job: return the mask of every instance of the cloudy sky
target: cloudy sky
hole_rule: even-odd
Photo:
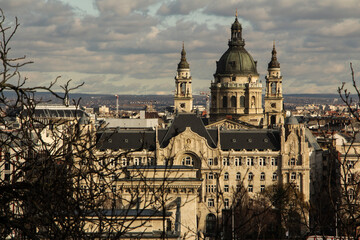
[[[360,0],[354,0],[220,0],[22,0],[0,0],[0,5],[7,19],[6,24],[12,24],[16,15],[21,25],[12,42],[11,56],[25,56],[35,62],[22,70],[23,74],[29,77],[29,85],[46,84],[60,74],[63,80],[73,79],[74,83],[86,82],[79,91],[85,93],[126,94],[172,94],[177,64],[180,59],[181,45],[184,40],[193,79],[193,92],[207,91],[215,71],[215,63],[227,49],[227,44],[236,9],[243,27],[243,37],[246,41],[246,49],[258,63],[258,70],[263,81],[271,55],[272,43],[275,39],[283,77],[284,93],[336,93],[337,88],[341,83],[350,81],[349,63],[352,62],[358,77],[360,69]]]

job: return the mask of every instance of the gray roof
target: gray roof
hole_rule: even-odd
[[[40,118],[69,118],[67,117],[74,118],[79,118],[83,116],[84,115],[88,116],[88,114],[84,111],[81,109],[39,109],[35,109],[34,112],[34,116]]]
[[[243,130],[221,131],[220,134],[220,142],[222,150],[228,150],[232,149],[236,150],[247,149],[251,150],[254,149],[263,150],[270,149],[276,151],[280,150],[280,135],[279,131],[264,129],[266,130]]]
[[[292,115],[290,117],[286,119],[286,124],[293,125],[298,125],[299,123],[296,117]]]
[[[251,150],[263,150],[270,149],[275,151],[280,150],[280,133],[276,130],[261,129],[257,130],[220,130],[220,142],[222,150],[227,150],[231,149],[238,150],[244,149]],[[97,133],[97,147],[102,150],[109,149],[116,150],[120,149],[125,150],[140,150],[142,149],[155,150],[156,144],[156,130],[121,130],[115,131],[105,130]],[[201,119],[194,114],[184,113],[179,113],[175,118],[173,122],[169,128],[158,130],[158,140],[162,148],[166,147],[169,143],[170,139],[185,131],[186,127],[190,127],[192,131],[205,138],[210,147],[215,148],[219,140],[218,137],[218,129],[206,129]]]
[[[305,135],[306,139],[311,146],[316,150],[320,150],[322,149],[318,143],[316,139],[313,135],[311,131],[307,128],[305,130]]]
[[[180,133],[185,131],[186,127],[190,127],[192,131],[198,134],[206,139],[210,147],[216,147],[216,143],[215,142],[210,135],[204,125],[201,119],[201,118],[194,114],[190,113],[178,113],[175,117],[165,136],[161,141],[161,147],[166,147],[169,143],[170,139],[174,137]]]
[[[107,130],[105,131],[99,131],[97,134],[97,147],[101,150],[109,149],[114,150],[120,150],[118,149],[127,150],[139,150],[144,149],[151,150],[155,150],[155,143],[156,145],[155,137],[156,133],[152,130],[119,130],[117,131]]]

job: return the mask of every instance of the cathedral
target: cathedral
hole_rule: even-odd
[[[184,45],[181,52],[181,59],[178,65],[175,80],[174,106],[176,114],[172,123],[166,128],[135,130],[106,130],[97,131],[97,154],[100,160],[106,154],[116,163],[111,166],[120,166],[116,180],[112,183],[111,191],[119,193],[123,199],[116,202],[116,209],[142,209],[144,214],[132,222],[140,224],[127,233],[127,238],[135,238],[141,236],[156,239],[162,236],[155,235],[166,230],[166,237],[170,239],[203,239],[221,235],[226,239],[236,238],[237,233],[226,230],[230,226],[234,226],[234,216],[224,225],[226,210],[234,209],[241,196],[254,198],[271,186],[278,184],[292,184],[304,197],[304,201],[309,201],[314,190],[311,183],[312,175],[311,167],[321,155],[321,149],[309,130],[293,117],[285,118],[283,106],[282,78],[275,45],[269,55],[268,72],[265,78],[265,86],[261,84],[256,62],[245,48],[245,41],[242,35],[242,27],[237,17],[231,27],[231,34],[227,50],[216,63],[214,78],[210,85],[211,92],[210,123],[205,125],[203,120],[193,112],[192,79]],[[263,86],[265,88],[264,105],[262,99]],[[143,224],[144,218],[148,217],[148,222]]]
[[[257,63],[245,49],[245,41],[242,37],[242,27],[237,17],[231,27],[231,37],[228,43],[229,48],[216,63],[217,68],[210,86],[211,92],[211,100],[210,119],[212,123],[227,119],[232,120],[238,123],[259,128],[269,128],[278,127],[284,124],[284,117],[282,87],[282,78],[280,70],[280,64],[277,60],[277,54],[274,42],[271,59],[268,65],[268,74],[265,78],[266,80],[265,107],[262,106],[262,93],[263,87],[257,71]],[[193,106],[192,101],[191,83],[192,81],[189,64],[186,59],[186,53],[183,45],[181,56],[181,60],[178,65],[177,74],[175,78],[176,90],[174,101],[176,111],[181,112],[191,112]]]

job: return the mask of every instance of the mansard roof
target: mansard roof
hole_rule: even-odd
[[[239,150],[243,149],[250,150],[256,150],[254,149],[263,150],[269,149],[275,151],[280,150],[280,135],[279,131],[264,129],[266,130],[243,130],[221,131],[220,134],[220,142],[222,150],[231,150],[229,149]]]
[[[34,116],[40,118],[80,118],[83,116],[89,117],[87,113],[83,110],[82,109],[70,108],[62,107],[64,108],[52,108],[48,107],[50,108],[40,108],[39,110],[37,107],[34,111]]]
[[[151,130],[104,130],[106,131],[101,131],[97,133],[97,148],[101,150],[111,149],[112,150],[139,150],[144,149],[151,150],[155,150],[156,143],[155,138],[155,131]]]
[[[244,149],[247,150],[264,150],[269,149],[275,151],[280,150],[280,134],[278,130],[258,129],[254,129],[250,130],[246,129],[234,130],[220,130],[220,134],[218,129],[206,129],[200,117],[190,113],[178,113],[175,117],[171,126],[167,129],[159,129],[158,132],[157,137],[161,147],[163,148],[167,146],[172,138],[185,131],[187,127],[200,136],[205,138],[209,146],[215,148],[218,143],[220,135],[220,143],[222,150],[231,150],[229,149],[240,150]],[[98,149],[103,150],[109,149],[114,150],[137,150],[146,149],[151,151],[156,149],[156,130],[121,130],[115,131],[105,130],[97,133],[97,145]]]
[[[105,216],[122,216],[126,217],[133,216],[140,217],[145,216],[149,217],[158,216],[164,216],[164,215],[163,211],[161,211],[154,209],[144,209],[138,208],[140,209],[105,209],[101,210],[102,215]],[[166,211],[165,214],[167,217],[172,215],[172,213],[168,211]],[[88,215],[91,216],[96,216],[96,213],[94,212],[89,212]]]

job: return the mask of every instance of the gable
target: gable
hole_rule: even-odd
[[[207,129],[216,128],[231,130],[234,129],[249,129],[258,128],[258,127],[247,123],[239,120],[237,121],[232,120],[228,119],[222,119],[222,120],[212,123],[206,126]]]
[[[162,140],[160,140],[160,146],[163,148],[167,146],[172,138],[185,131],[187,127],[191,129],[191,131],[206,139],[209,146],[212,147],[216,147],[216,143],[215,142],[205,127],[202,121],[199,117],[194,114],[186,113],[178,113],[174,119],[172,124],[170,126]]]

